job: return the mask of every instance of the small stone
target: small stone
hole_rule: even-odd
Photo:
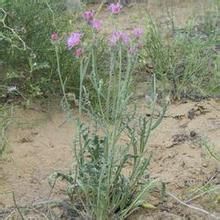
[[[176,152],[172,152],[168,154],[167,158],[171,159],[175,157],[177,154]]]
[[[194,119],[195,115],[195,110],[193,107],[192,109],[188,111],[187,116],[190,120]]]
[[[184,168],[186,164],[184,163],[186,162],[182,161],[181,166],[182,167]]]
[[[166,203],[167,208],[172,209],[173,207],[173,203],[171,202],[167,202],[167,205]]]
[[[197,135],[198,134],[194,131],[191,131],[190,133],[190,137],[196,137]]]
[[[192,145],[191,143],[190,148],[195,149],[196,147],[193,143]]]
[[[202,166],[206,168],[208,167],[208,164],[207,163],[203,163]]]

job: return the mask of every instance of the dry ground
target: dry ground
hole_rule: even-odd
[[[65,114],[58,110],[47,109],[39,106],[24,110],[20,107],[15,108],[15,112],[13,118],[13,123],[8,131],[8,138],[9,144],[7,153],[1,161],[0,172],[0,192],[0,208],[4,208],[9,206],[13,206],[13,201],[11,191],[15,193],[17,203],[23,205],[47,200],[51,189],[48,183],[48,176],[55,171],[59,170],[66,171],[70,169],[72,161],[72,153],[71,149],[73,136],[75,131],[74,125],[70,122],[63,123],[65,120]],[[220,162],[210,157],[206,150],[199,144],[201,139],[205,139],[215,146],[215,151],[220,153],[220,102],[213,100],[207,100],[200,102],[189,102],[172,104],[169,108],[161,124],[153,133],[149,143],[149,149],[153,154],[153,158],[150,167],[151,177],[155,178],[166,183],[169,191],[180,197],[184,195],[185,199],[188,192],[195,187],[201,186],[213,177],[213,184],[220,184]],[[220,212],[219,206],[214,199],[204,203],[204,208]],[[52,198],[54,199],[63,197],[60,184],[53,192]],[[144,100],[139,100],[139,111],[142,113],[148,112]],[[204,201],[198,202],[202,206]],[[158,201],[155,201],[155,205],[158,205]],[[172,202],[170,210],[172,213]]]

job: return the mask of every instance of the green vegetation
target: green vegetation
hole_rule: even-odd
[[[8,108],[4,107],[5,106],[0,106],[0,156],[2,155],[5,149],[7,142],[6,134],[6,130],[10,122],[10,116]]]
[[[138,46],[141,41],[143,33],[141,29],[135,29],[129,39],[126,32],[117,31],[113,31],[110,40],[103,39],[99,32],[94,32],[89,44],[84,44],[80,37],[87,33],[72,33],[68,39],[68,45],[80,61],[79,114],[81,115],[83,111],[87,111],[90,115],[92,120],[92,126],[82,123],[80,117],[76,119],[78,127],[78,135],[75,140],[74,145],[76,164],[70,174],[56,173],[53,176],[54,179],[60,178],[68,183],[67,191],[74,209],[80,217],[85,219],[90,218],[99,220],[112,219],[124,219],[146,202],[145,201],[146,197],[156,185],[155,181],[148,178],[148,168],[151,156],[145,153],[150,134],[160,123],[165,112],[166,104],[159,112],[159,117],[154,120],[154,115],[156,107],[156,91],[154,89],[150,106],[148,106],[152,113],[151,117],[144,116],[136,114],[135,110],[131,111],[130,101],[132,94],[131,87],[133,83],[132,77],[137,65],[137,58],[140,52]],[[108,55],[103,58],[104,61],[101,69],[98,63],[100,39],[106,46],[106,50]],[[89,97],[91,89],[96,100],[93,103]],[[128,138],[128,142],[123,144],[121,139],[124,135]],[[126,174],[125,169],[130,163],[129,174]],[[64,84],[61,79],[61,85],[64,89]],[[157,80],[154,80],[154,88]],[[103,69],[106,71],[104,75]]]
[[[0,27],[1,31],[0,41],[2,46],[0,50],[1,67],[4,75],[0,78],[2,84],[10,86],[16,86],[21,93],[25,93],[28,98],[35,97],[46,97],[50,95],[60,95],[61,90],[59,85],[60,79],[57,70],[56,54],[55,49],[51,43],[50,35],[54,32],[59,33],[60,40],[64,43],[59,45],[58,51],[60,62],[60,68],[62,72],[62,78],[65,83],[65,89],[67,93],[74,94],[78,97],[79,93],[79,76],[78,71],[80,63],[78,59],[74,59],[71,53],[66,52],[67,47],[65,42],[69,33],[75,30],[83,29],[89,39],[92,33],[85,25],[81,26],[82,24],[81,8],[71,13],[65,1],[28,1],[20,0],[15,2],[2,0]],[[156,75],[159,94],[168,94],[174,99],[179,99],[183,97],[194,99],[217,95],[219,91],[220,78],[219,73],[219,38],[220,40],[219,13],[218,1],[216,8],[208,12],[203,16],[199,16],[190,20],[188,25],[180,29],[172,26],[170,30],[172,37],[165,39],[157,26],[151,19],[147,18],[146,30],[147,32],[143,52],[140,56],[143,62],[140,63],[139,68],[144,69],[143,63],[150,62],[153,67],[153,71]],[[110,55],[106,51],[106,45],[103,45],[100,40],[98,53],[96,62],[100,63],[99,67],[103,70],[98,73],[105,75],[106,69],[101,66],[105,61],[104,57]],[[92,102],[96,102],[92,92],[90,90],[90,97]]]
[[[159,82],[158,87],[160,93],[165,93],[170,95],[173,100],[177,99],[186,98],[193,99],[202,98],[219,94],[220,90],[220,57],[219,53],[220,23],[219,8],[215,11],[208,13],[203,17],[196,18],[189,22],[188,26],[184,28],[170,31],[173,35],[167,39],[163,38],[157,27],[149,17],[148,19],[146,41],[144,49],[146,50],[143,56],[145,60],[150,60],[151,65],[155,68],[153,70]]]
[[[67,34],[71,31],[73,31],[72,24],[76,22],[77,12],[73,14],[68,11],[65,4],[65,1],[27,1],[23,0],[15,1],[1,1],[0,17],[1,15],[0,26],[1,33],[0,40],[1,42],[0,57],[4,75],[1,79],[3,85],[16,86],[19,91],[28,95],[28,98],[47,96],[51,94],[60,94],[59,79],[57,72],[56,59],[54,48],[51,42],[50,37],[53,32],[57,32],[61,33],[61,38],[65,41]],[[78,73],[76,71],[77,67],[76,62],[74,65],[72,55],[66,52],[66,45],[63,45],[63,47],[59,48],[59,52],[63,77],[67,83],[66,88],[71,87],[72,90],[76,89]]]
[[[64,110],[71,111],[71,97],[73,97],[79,112],[79,117],[73,119],[77,126],[78,132],[74,142],[74,166],[69,173],[56,172],[52,175],[50,180],[53,187],[59,178],[67,183],[66,191],[76,216],[85,219],[105,220],[110,219],[125,219],[136,210],[144,205],[153,189],[157,186],[157,182],[150,177],[149,170],[151,154],[148,154],[147,147],[151,133],[161,122],[168,104],[164,97],[170,97],[172,101],[184,98],[193,99],[212,97],[220,94],[220,55],[219,50],[220,40],[220,14],[219,7],[203,16],[194,18],[185,28],[178,29],[172,25],[171,36],[165,38],[151,18],[147,16],[145,29],[135,28],[126,32],[117,29],[117,18],[120,14],[121,8],[119,4],[111,5],[108,12],[114,22],[111,35],[106,37],[101,30],[101,22],[91,10],[83,13],[82,6],[71,12],[66,5],[66,1],[53,0],[31,1],[24,0],[12,1],[0,0],[1,5],[0,12],[0,67],[3,73],[0,79],[2,103],[8,101],[8,97],[18,95],[27,100],[34,98],[59,96]],[[136,111],[136,106],[132,105],[134,78],[135,72],[144,70],[147,63],[152,67],[152,74],[148,75],[151,82],[151,94],[146,102],[146,108],[151,113],[142,115]],[[6,141],[5,134],[8,123],[8,112],[5,107],[0,107],[0,154],[4,151]],[[193,199],[213,190],[208,185],[190,194]],[[81,117],[86,112],[90,117],[90,124],[83,123]]]

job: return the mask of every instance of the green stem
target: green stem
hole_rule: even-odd
[[[112,85],[112,77],[114,70],[114,51],[111,55],[110,71],[109,76],[108,88],[107,97],[106,106],[107,116],[107,120],[109,120],[110,116],[111,107],[110,106],[111,93]]]
[[[83,80],[84,77],[82,76],[84,75],[83,72],[83,59],[81,59],[80,62],[80,83],[79,98],[79,114],[81,117],[82,107],[82,94]]]
[[[118,82],[118,86],[117,91],[118,89],[117,99],[117,103],[115,115],[116,117],[115,116],[116,120],[118,117],[118,113],[120,116],[121,110],[121,101],[123,100],[121,100],[123,97],[121,93],[121,79],[122,75],[121,77],[122,73],[122,49],[120,44],[119,53],[119,71]]]
[[[65,85],[63,80],[62,77],[60,65],[59,53],[59,49],[57,45],[55,43],[56,62],[57,62],[57,70],[60,82],[63,95],[66,106],[66,107],[70,107],[69,106],[65,90]]]
[[[98,100],[99,110],[101,114],[103,121],[105,121],[105,116],[102,105],[101,96],[102,91],[100,90],[102,90],[99,79],[97,79],[98,74],[97,73],[96,59],[95,58],[94,48],[92,48],[92,69],[94,84],[96,91]]]

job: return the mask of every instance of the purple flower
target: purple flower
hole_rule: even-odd
[[[113,46],[115,46],[120,39],[121,37],[121,32],[117,31],[113,31],[115,32],[112,32],[112,34],[110,38],[110,44]]]
[[[144,30],[141,28],[135,28],[135,30],[134,28],[132,32],[133,34],[136,38],[140,38],[144,33]]]
[[[123,32],[121,32],[121,38],[122,42],[126,45],[130,42],[130,39],[127,33]]]
[[[115,46],[118,42],[121,42],[125,44],[126,46],[130,41],[130,39],[127,33],[119,31],[115,31],[113,32],[112,33],[112,34],[110,38],[110,44],[111,46]]]
[[[93,28],[97,31],[99,31],[101,29],[102,23],[100,20],[97,20],[95,19],[90,22],[92,23],[90,23]]]
[[[114,3],[110,4],[108,8],[111,12],[113,14],[119,14],[121,10],[122,7],[119,2],[115,4]]]
[[[68,49],[71,49],[76,46],[80,44],[82,34],[78,32],[75,32],[71,33],[71,34],[67,40],[67,43]]]
[[[76,51],[74,53],[74,54],[77,58],[81,57],[83,53],[83,49],[81,48],[80,48],[76,49]]]
[[[86,11],[83,13],[83,17],[87,22],[91,22],[93,20],[94,16],[94,15],[93,11]]]
[[[55,32],[54,31],[51,35],[51,41],[57,41],[59,38],[58,34]]]

